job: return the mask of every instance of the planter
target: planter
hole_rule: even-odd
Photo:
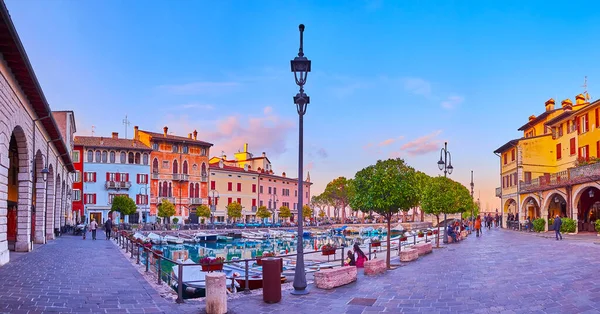
[[[434,234],[432,232],[428,232],[427,234],[428,236],[432,236]]]
[[[256,265],[262,266],[262,259],[261,258],[257,258],[256,263],[258,264]]]
[[[154,250],[152,251],[153,255],[154,258],[158,258],[160,254],[161,255],[164,253],[160,250]]]
[[[334,255],[336,250],[337,249],[329,249],[325,250],[322,250],[322,255],[326,256],[330,255]]]
[[[202,269],[202,271],[219,271],[223,269],[223,264],[221,263],[219,264],[213,264],[205,265],[201,265]]]
[[[407,237],[405,235],[404,237],[400,237],[400,241],[407,241]]]
[[[433,233],[434,234],[438,234],[438,230],[434,230]]]
[[[419,238],[423,238],[424,236],[424,234],[419,234],[418,236]]]
[[[381,242],[374,242],[370,244],[372,245],[370,246],[375,247],[379,247],[381,246]]]

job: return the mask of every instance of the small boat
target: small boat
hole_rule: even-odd
[[[192,244],[197,242],[196,239],[192,236],[185,234],[181,233],[177,236],[179,236],[179,238],[183,239],[184,243],[192,243]]]
[[[150,233],[147,237],[152,243],[157,244],[162,244],[165,242],[163,238],[159,235],[154,233]]]
[[[228,235],[227,236],[231,237],[235,239],[240,239],[242,238],[242,234],[238,232],[230,232],[226,234]]]
[[[233,265],[225,265],[223,270],[227,273],[227,277],[231,277],[235,279],[241,290],[244,290],[246,285],[246,280],[245,275],[246,273],[244,268],[237,265]],[[248,270],[248,289],[251,290],[259,289],[263,288],[263,283],[262,272],[260,271]],[[285,275],[281,275],[281,283],[285,283],[287,279]]]
[[[165,235],[167,236],[164,236],[164,241],[171,244],[183,244],[184,242],[185,241],[181,238],[169,235]]]
[[[268,238],[263,234],[261,233],[251,232],[242,232],[242,237],[247,239],[260,240],[264,240]]]
[[[227,242],[231,242],[233,241],[233,237],[218,235],[217,238],[217,242],[222,242],[220,243]]]
[[[400,225],[398,225],[390,230],[392,236],[397,235],[403,234],[402,233],[406,230]]]
[[[341,226],[343,227],[333,229],[334,233],[340,234],[344,232],[348,227],[349,226],[344,225],[346,226]]]
[[[217,240],[217,235],[215,234],[196,233],[194,236],[196,242],[204,243],[202,242],[216,242]]]

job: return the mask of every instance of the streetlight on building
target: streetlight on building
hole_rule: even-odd
[[[291,70],[294,74],[295,78],[295,82],[299,87],[299,92],[293,97],[299,117],[299,150],[298,173],[298,237],[296,265],[293,285],[294,289],[291,293],[297,295],[303,295],[308,293],[304,266],[303,245],[303,218],[302,210],[304,193],[303,192],[303,116],[305,115],[310,99],[304,92],[304,86],[306,83],[307,75],[311,70],[311,61],[304,56],[303,49],[303,34],[305,27],[303,24],[299,24],[300,38],[300,45],[298,55],[291,62]]]
[[[440,159],[437,163],[440,170],[443,170],[445,178],[446,176],[447,178],[447,174],[452,174],[453,168],[451,164],[451,155],[449,151],[447,149],[447,142],[444,143],[444,148],[441,149],[440,155]],[[443,242],[446,243],[448,242],[447,218],[447,214],[445,212],[444,214],[444,238]]]
[[[219,193],[218,191],[214,189],[209,192],[209,197],[211,201],[211,222],[213,226],[213,230],[214,228],[214,214],[216,211],[216,205],[219,198]]]

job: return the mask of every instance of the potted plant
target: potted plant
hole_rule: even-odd
[[[153,251],[152,249],[153,256],[155,259],[162,255],[163,254],[162,250],[154,249]]]
[[[337,248],[335,245],[330,244],[326,244],[321,247],[322,253],[322,255],[331,255],[335,254],[335,252]]]
[[[432,236],[433,234],[434,233],[430,230],[428,230],[427,233],[428,236]]]
[[[265,252],[262,254],[263,255],[259,257],[258,256],[256,261],[259,266],[262,266],[262,258],[273,257],[274,257],[277,255],[273,252]]]
[[[433,229],[433,234],[438,234],[438,230],[436,228],[434,231]]]
[[[597,219],[595,222],[595,229],[598,233],[600,237],[600,219]]]
[[[198,261],[201,265],[203,271],[218,271],[223,269],[223,264],[225,260],[223,257],[216,257],[216,258],[205,256],[207,257],[203,257]]]
[[[400,237],[400,241],[407,241],[407,237],[403,232]]]
[[[420,239],[421,238],[425,236],[424,235],[423,231],[420,230],[417,235]]]
[[[371,243],[371,247],[380,247],[381,245],[381,241],[378,239],[374,240],[372,240]]]

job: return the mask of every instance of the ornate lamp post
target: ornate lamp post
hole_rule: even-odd
[[[447,149],[447,142],[445,142],[444,146],[445,147],[441,149],[440,155],[440,159],[437,163],[440,170],[443,170],[445,178],[446,176],[447,178],[447,174],[452,174],[453,168],[451,164],[451,155],[449,151]],[[446,243],[448,242],[447,225],[447,215],[448,214],[444,213],[444,237],[443,242]]]
[[[471,181],[470,185],[471,189],[471,193],[472,201],[474,202],[474,188],[473,175],[473,171],[471,171]],[[472,206],[472,216],[471,218],[473,222],[473,224],[475,219],[474,214],[474,204]]]
[[[308,294],[304,264],[303,245],[303,214],[302,212],[303,202],[303,116],[305,115],[307,107],[310,101],[309,97],[304,92],[304,86],[306,83],[307,75],[311,70],[311,61],[304,56],[303,49],[303,34],[305,27],[303,24],[299,24],[300,38],[300,44],[298,56],[291,60],[291,70],[294,74],[295,82],[299,87],[299,91],[293,99],[296,106],[299,117],[299,151],[298,174],[298,233],[297,256],[294,280],[293,285],[294,289],[291,293],[295,295],[301,295]]]
[[[211,200],[211,222],[214,230],[214,220],[213,213],[216,212],[216,204],[219,198],[219,194],[217,190],[211,190],[209,193]]]

